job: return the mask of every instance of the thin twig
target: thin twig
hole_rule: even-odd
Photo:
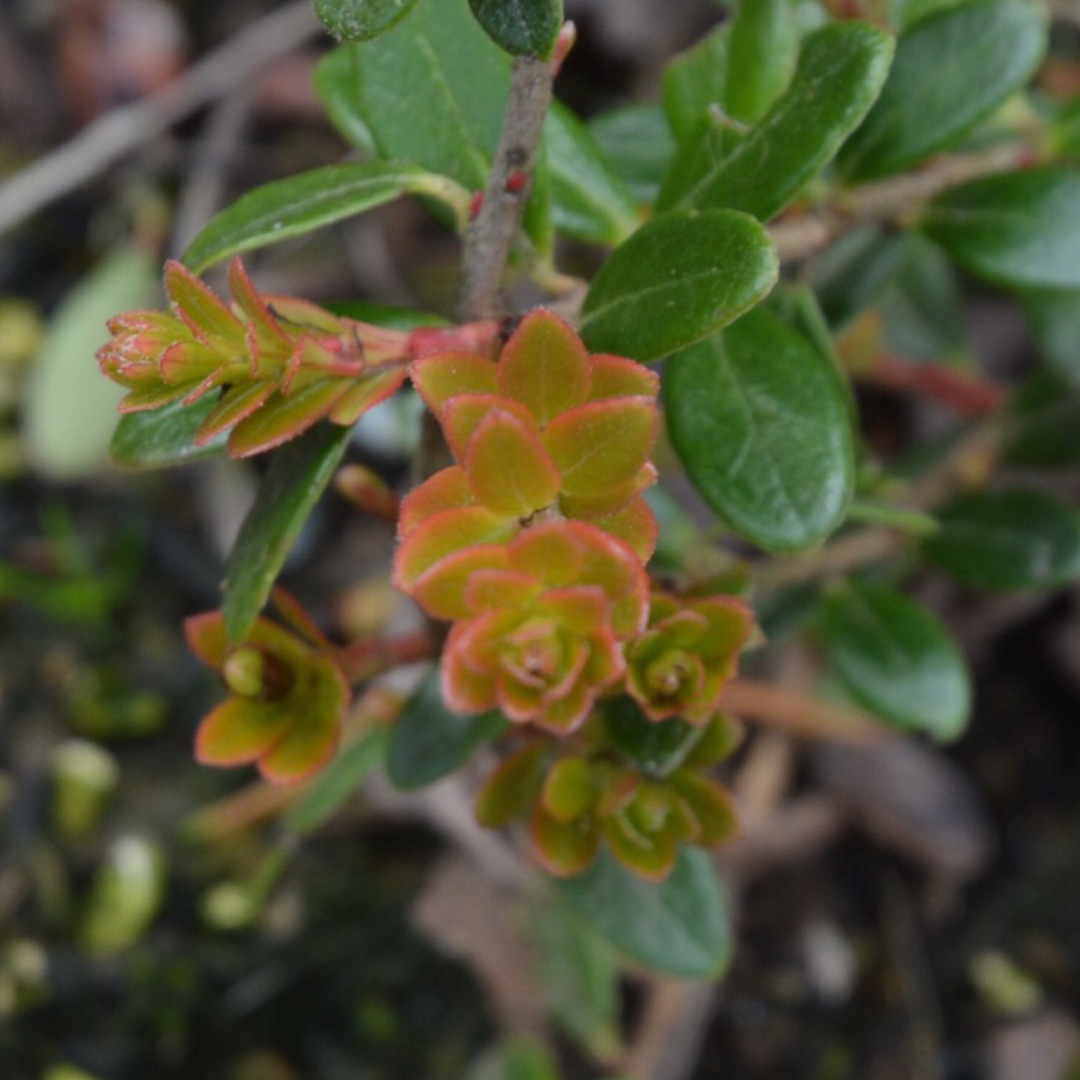
[[[1013,169],[1031,158],[1031,148],[1025,143],[1010,141],[973,154],[943,156],[919,171],[856,187],[833,200],[831,204],[779,222],[769,228],[770,235],[782,262],[797,262],[812,256],[858,226],[870,223],[900,222],[924,203],[949,189],[978,178]]]
[[[466,232],[462,260],[462,277],[456,312],[462,321],[498,317],[505,313],[501,298],[502,279],[520,224],[529,189],[529,181],[544,120],[551,101],[553,76],[549,61],[519,56],[514,61],[510,92],[502,133],[483,200],[478,213]]]
[[[316,34],[321,28],[309,0],[296,0],[247,28],[188,69],[186,73],[152,96],[106,114],[64,144],[21,171],[0,186],[0,236],[62,196],[84,184],[191,113],[243,84],[267,65]]]
[[[723,693],[722,705],[737,715],[772,725],[793,735],[858,743],[875,742],[884,737],[880,724],[872,717],[848,706],[835,704],[814,698],[803,692],[785,689],[761,682],[741,678],[730,683]]]

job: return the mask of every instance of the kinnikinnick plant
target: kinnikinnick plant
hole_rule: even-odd
[[[582,119],[552,97],[552,84],[575,39],[558,0],[315,0],[338,45],[319,64],[315,83],[331,119],[361,158],[263,186],[220,212],[164,275],[168,310],[118,314],[98,358],[103,374],[127,388],[113,454],[126,466],[270,453],[261,489],[228,562],[223,609],[187,620],[190,648],[221,677],[228,695],[198,727],[195,754],[208,765],[254,765],[271,783],[307,783],[325,814],[380,761],[400,788],[416,787],[456,771],[483,746],[484,776],[467,771],[478,822],[509,829],[525,861],[555,876],[564,899],[626,952],[650,965],[685,974],[718,974],[728,957],[727,921],[709,850],[737,832],[736,804],[715,769],[741,744],[743,719],[836,739],[901,729],[945,740],[961,734],[971,708],[968,672],[944,625],[902,590],[932,564],[970,588],[1051,588],[1080,576],[1080,521],[1074,509],[1042,489],[1036,467],[1080,462],[1071,413],[1052,412],[1080,383],[1080,109],[1037,77],[1048,47],[1047,15],[1035,0],[895,0],[891,3],[743,0],[663,72],[661,100]],[[261,293],[239,256],[361,213],[408,194],[462,239],[462,278],[452,322],[419,312],[371,312]],[[359,509],[397,521],[392,583],[418,607],[417,631],[334,644],[274,581],[302,522],[334,477]],[[1044,361],[1012,397],[981,375],[963,334],[962,272],[1020,299]],[[398,492],[367,468],[342,464],[356,421],[393,395],[412,395],[425,409],[412,486]],[[950,419],[944,437],[892,458],[863,441],[854,384],[883,384],[929,402]],[[390,670],[421,659],[434,673],[372,728],[363,722],[369,685]],[[786,690],[760,678],[772,649],[798,634],[812,649],[821,683]],[[229,259],[227,302],[196,275]],[[547,295],[545,302],[515,311],[508,295]]]

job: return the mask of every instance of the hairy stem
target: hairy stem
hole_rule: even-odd
[[[492,318],[505,314],[501,293],[502,278],[520,225],[523,209],[528,196],[530,177],[545,118],[552,96],[552,73],[549,61],[519,56],[514,61],[510,92],[502,134],[479,212],[466,231],[462,264],[462,279],[457,302],[457,316],[462,321]]]

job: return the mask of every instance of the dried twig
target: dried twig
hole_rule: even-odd
[[[856,187],[837,197],[830,204],[773,224],[768,231],[782,262],[798,262],[816,254],[845,234],[862,225],[870,223],[899,223],[924,203],[949,189],[978,178],[1013,169],[1030,158],[1032,149],[1024,142],[1009,142],[972,154],[943,156],[919,171]]]
[[[226,95],[259,73],[266,65],[314,36],[321,28],[309,0],[295,0],[241,32],[188,69],[186,73],[153,96],[111,112],[84,129],[78,135],[0,185],[0,235],[86,182],[168,129],[173,124],[208,103]]]

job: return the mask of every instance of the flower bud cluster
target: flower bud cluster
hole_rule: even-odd
[[[121,413],[155,409],[178,400],[189,406],[212,391],[220,395],[194,435],[198,446],[229,430],[228,450],[235,458],[260,453],[293,438],[324,417],[345,426],[394,392],[405,380],[407,363],[414,357],[409,335],[336,316],[317,305],[296,298],[263,296],[256,291],[239,259],[235,259],[227,272],[233,307],[226,306],[207,286],[176,261],[166,264],[164,282],[170,305],[169,311],[133,311],[117,316],[107,324],[113,338],[96,353],[103,374],[129,390],[120,406]]]

